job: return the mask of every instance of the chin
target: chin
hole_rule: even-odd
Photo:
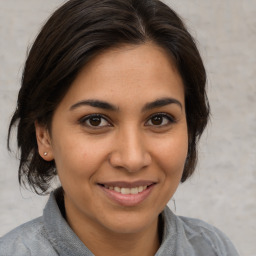
[[[113,215],[109,220],[105,219],[104,223],[105,227],[115,233],[120,234],[130,234],[139,233],[144,230],[152,227],[152,225],[156,225],[157,227],[158,219],[158,215],[154,216],[148,216],[148,214],[144,214],[136,212],[126,212],[125,214],[119,215]]]

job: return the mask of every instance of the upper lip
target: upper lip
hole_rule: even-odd
[[[132,182],[122,181],[113,181],[98,183],[98,184],[107,186],[108,187],[114,187],[131,188],[143,186],[149,186],[154,184],[157,182],[146,180],[139,180],[137,181]]]

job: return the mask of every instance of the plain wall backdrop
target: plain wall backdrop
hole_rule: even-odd
[[[166,0],[165,3],[170,4],[183,18],[192,34],[196,39],[207,69],[208,77],[208,94],[212,111],[211,122],[200,143],[200,158],[196,173],[190,180],[180,186],[174,197],[175,203],[171,200],[169,205],[176,214],[199,218],[216,226],[226,233],[231,239],[243,256],[256,256],[256,87],[256,0]],[[14,110],[23,66],[28,47],[33,41],[39,29],[54,9],[65,1],[61,0],[0,0],[0,236],[20,224],[33,218],[41,215],[47,197],[40,197],[19,188],[17,178],[18,162],[15,158],[15,154],[8,154],[6,147],[7,129],[10,117]]]

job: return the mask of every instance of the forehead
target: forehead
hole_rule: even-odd
[[[78,75],[63,100],[69,100],[76,101],[83,100],[87,98],[94,98],[113,101],[117,104],[122,101],[129,100],[133,102],[139,100],[151,101],[158,97],[162,97],[166,96],[175,97],[182,101],[184,100],[184,88],[181,77],[175,66],[174,62],[168,53],[162,48],[152,43],[138,45],[123,45],[117,48],[106,50],[95,57],[87,64],[84,67]]]

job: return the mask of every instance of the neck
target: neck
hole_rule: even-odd
[[[159,241],[158,236],[156,231],[153,235],[142,232],[138,234],[115,234],[109,235],[111,234],[106,235],[102,233],[100,237],[99,234],[96,240],[95,237],[88,237],[87,233],[83,238],[82,236],[83,241],[86,245],[93,253],[94,255],[101,256],[108,256],[119,255],[124,256],[128,255],[139,256],[153,256],[157,251],[159,247]]]
[[[96,226],[92,223],[79,217],[75,219],[69,217],[68,211],[66,217],[66,218],[70,226],[79,238],[94,255],[101,256],[110,256],[117,255],[124,256],[128,255],[139,256],[153,256],[157,251],[159,247],[161,237],[159,236],[158,219],[156,219],[153,223],[143,230],[138,231],[140,232],[128,233],[118,233],[102,227]]]

